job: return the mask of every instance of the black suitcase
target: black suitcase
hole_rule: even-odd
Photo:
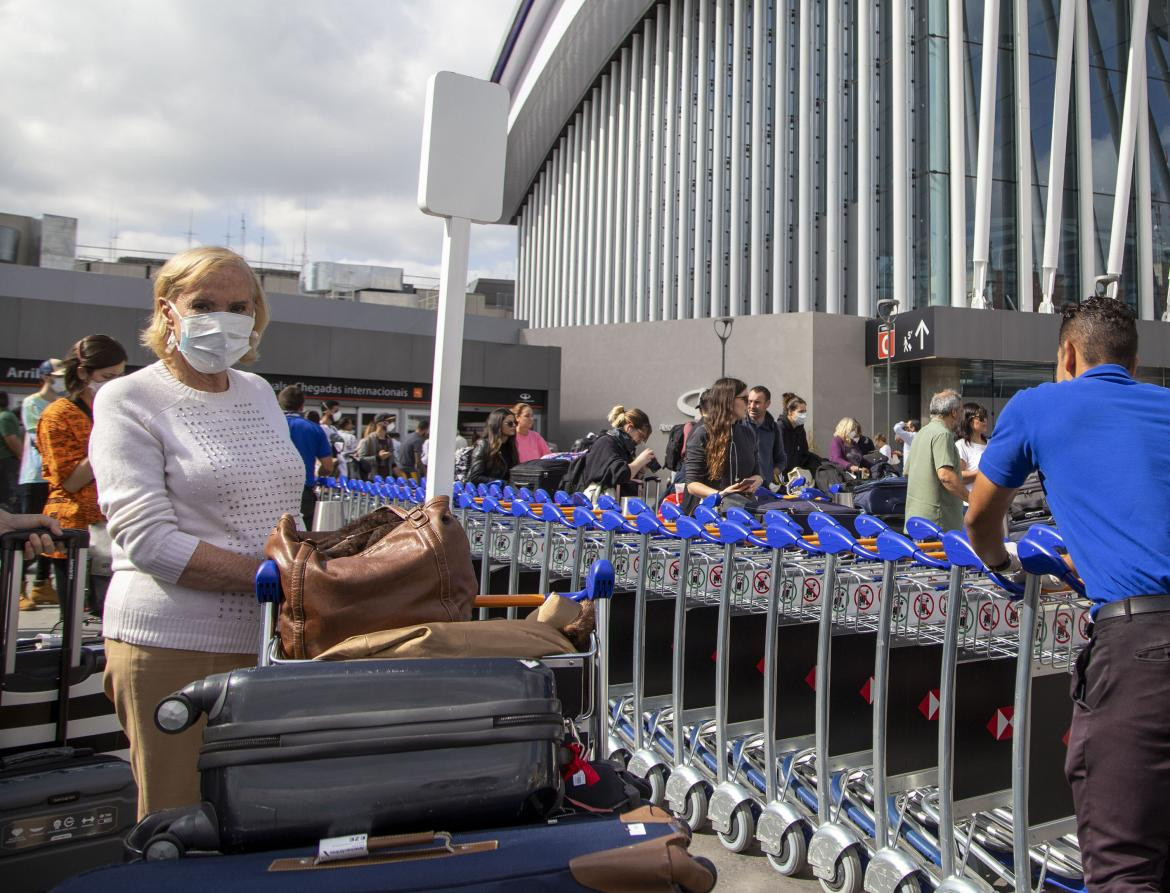
[[[62,618],[60,642],[40,649],[19,638],[19,615],[16,605],[23,562],[20,552],[28,533],[9,533],[0,538],[0,606],[3,619],[0,658],[0,710],[7,742],[24,741],[25,748],[0,757],[0,873],[6,893],[30,893],[47,890],[59,881],[83,870],[123,861],[122,837],[136,820],[137,792],[129,764],[115,756],[95,755],[91,749],[65,746],[70,737],[71,686],[82,684],[104,664],[104,653],[81,644],[81,587],[76,584],[85,577],[88,537],[86,531],[65,531],[70,586],[60,593]],[[39,728],[49,729],[48,739],[55,747],[29,750],[27,746],[44,744]],[[36,726],[17,721],[20,713],[32,713]],[[53,697],[51,701],[28,701],[42,695]]]
[[[853,507],[867,514],[881,516],[904,516],[907,491],[907,479],[903,477],[889,477],[884,479],[855,482],[851,487]]]
[[[202,798],[214,808],[220,849],[226,852],[301,845],[337,835],[442,828],[490,827],[542,819],[560,804],[563,789],[558,758],[565,728],[551,670],[537,662],[506,659],[433,659],[338,662],[288,662],[207,677],[162,701],[156,717],[162,729],[181,732],[203,712],[208,714],[199,761]]]
[[[805,533],[810,534],[815,533],[808,520],[809,516],[817,511],[831,515],[849,530],[853,530],[853,522],[860,513],[856,508],[843,506],[832,502],[816,500],[797,500],[780,499],[761,503],[752,510],[754,515],[763,519],[768,511],[779,510],[788,514],[801,525]]]
[[[551,494],[560,487],[571,462],[566,459],[538,459],[514,465],[509,474],[509,483],[514,487],[526,487],[532,490],[540,488]]]
[[[464,832],[417,835],[410,841],[369,841],[367,858],[315,864],[316,848],[230,855],[211,855],[164,861],[146,861],[87,873],[57,888],[60,893],[116,893],[163,890],[173,893],[285,893],[292,890],[319,889],[337,893],[385,893],[389,891],[457,891],[461,893],[550,893],[562,891],[633,890],[649,893],[705,893],[715,887],[715,866],[688,853],[689,832],[661,809],[644,807],[621,816],[573,816],[555,821],[522,827]]]

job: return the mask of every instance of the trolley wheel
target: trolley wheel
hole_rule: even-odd
[[[778,854],[766,854],[769,862],[773,869],[785,876],[793,876],[803,871],[807,866],[807,840],[801,828],[797,825],[785,832],[781,841],[781,848]]]
[[[650,788],[649,802],[653,805],[660,806],[665,802],[666,778],[666,772],[663,767],[659,766],[651,769],[646,778]]]
[[[708,806],[708,794],[703,785],[698,784],[688,793],[684,813],[680,817],[692,832],[698,831],[706,821]]]
[[[721,844],[730,851],[736,853],[741,853],[749,847],[753,839],[756,826],[756,821],[750,804],[744,803],[736,807],[730,818],[730,829],[729,833],[717,832]]]
[[[821,887],[828,893],[862,893],[863,875],[860,857],[855,849],[850,848],[842,854],[835,867],[834,877],[830,880],[820,879]]]
[[[895,893],[921,893],[921,886],[915,877],[911,876],[900,883],[895,889]]]
[[[609,755],[608,760],[620,771],[625,771],[631,757],[630,752],[624,749],[619,748]]]
[[[142,851],[143,860],[147,862],[156,861],[168,861],[182,858],[185,854],[185,846],[175,835],[165,832],[154,835],[148,840]]]

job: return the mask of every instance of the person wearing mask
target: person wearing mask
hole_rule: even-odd
[[[783,396],[783,409],[779,424],[780,434],[785,455],[784,474],[788,474],[797,468],[808,469],[810,453],[806,428],[808,417],[807,401],[795,394],[786,392]]]
[[[955,444],[955,435],[962,409],[962,399],[956,391],[949,389],[934,394],[930,402],[930,421],[913,438],[913,445],[906,460],[907,493],[906,518],[922,517],[940,526],[945,531],[962,530],[965,502],[968,494],[961,478],[961,464]]]
[[[531,405],[523,401],[512,406],[512,411],[516,418],[517,424],[516,445],[520,463],[538,459],[550,452],[549,446],[540,433],[534,430],[534,414]]]
[[[774,484],[777,473],[782,473],[786,464],[786,457],[783,440],[776,422],[768,411],[771,404],[770,390],[761,384],[750,389],[748,396],[748,412],[744,422],[751,427],[756,436],[759,456],[760,472],[766,485]]]
[[[868,470],[872,464],[862,451],[862,434],[860,424],[855,418],[845,417],[838,422],[830,442],[829,459],[843,471],[858,477],[868,476]]]
[[[484,438],[472,449],[466,481],[473,484],[488,483],[498,480],[506,481],[510,471],[518,462],[515,441],[515,433],[517,428],[516,417],[510,408],[497,408],[489,414],[485,425]]]
[[[338,421],[341,416],[341,408],[339,403],[334,400],[322,401],[319,423],[325,432],[330,445],[335,451],[340,439],[338,433]]]
[[[736,495],[750,499],[764,483],[759,471],[759,457],[754,434],[750,428],[740,424],[747,414],[748,388],[742,380],[724,377],[716,381],[709,390],[707,406],[703,422],[693,430],[687,440],[684,465],[686,486],[682,509],[689,514],[703,497],[716,493],[721,496]]]
[[[47,359],[37,368],[41,378],[41,389],[24,399],[21,409],[23,426],[25,431],[19,479],[20,511],[27,515],[38,515],[42,512],[48,496],[48,485],[42,474],[42,458],[36,446],[36,431],[41,416],[47,406],[66,393],[64,378],[64,362],[59,359]],[[58,595],[49,577],[52,558],[41,554],[32,565],[34,572],[32,583],[27,592],[22,592],[19,604],[20,610],[34,610],[41,605],[58,605]]]
[[[902,444],[903,468],[904,473],[908,472],[910,452],[913,440],[920,428],[919,419],[912,419],[905,421],[898,421],[893,427],[894,439]]]
[[[970,485],[976,479],[981,457],[988,443],[989,418],[987,409],[976,402],[966,402],[962,408],[962,420],[960,424],[960,439],[955,443],[962,465],[962,480],[965,485]]]
[[[302,459],[305,470],[305,481],[301,499],[301,512],[306,530],[312,530],[314,513],[317,500],[315,490],[318,464],[323,475],[331,474],[334,466],[333,449],[323,426],[302,416],[304,408],[304,394],[299,386],[293,385],[285,388],[278,394],[278,402],[285,415],[291,439]]]
[[[392,416],[386,413],[380,413],[375,418],[372,427],[358,444],[357,451],[358,460],[360,464],[363,478],[370,481],[377,475],[387,478],[397,476],[399,471],[395,458],[394,447],[388,431],[388,426]]]
[[[57,519],[64,528],[86,530],[90,533],[90,584],[87,591],[87,610],[101,616],[110,574],[106,518],[99,504],[99,494],[92,462],[91,438],[95,419],[95,399],[100,390],[124,374],[127,355],[122,345],[108,335],[87,335],[73,345],[64,362],[64,380],[68,397],[56,400],[44,409],[38,422],[36,439],[42,457],[43,475],[50,486],[44,512]],[[58,593],[65,584],[63,571],[57,574]],[[133,454],[127,454],[123,461],[133,461]],[[65,556],[59,553],[52,556],[63,561]]]
[[[419,421],[415,430],[402,439],[399,464],[403,473],[408,477],[415,475],[421,476],[425,473],[421,456],[423,443],[429,436],[429,421],[425,419]]]
[[[1020,391],[1004,407],[981,459],[966,520],[971,545],[990,569],[1009,575],[1020,570],[1019,560],[1005,549],[1002,523],[1017,489],[1032,471],[1042,474],[1052,514],[1093,605],[1088,645],[1082,650],[1071,675],[1072,719],[1064,770],[1071,786],[1087,888],[1092,891],[1157,891],[1170,889],[1170,716],[1166,695],[1170,672],[1170,532],[1165,509],[1170,497],[1170,464],[1164,459],[1170,438],[1170,390],[1135,380],[1139,338],[1133,312],[1124,302],[1103,296],[1063,306],[1056,355],[1056,381]],[[1121,458],[1113,467],[1121,478],[1109,487],[1092,486],[1086,475],[1106,455]],[[1110,424],[1092,424],[1105,406]],[[1125,444],[1119,454],[1119,431]]]
[[[624,495],[636,495],[636,487],[627,486],[655,461],[655,453],[647,447],[638,452],[638,448],[646,442],[653,430],[646,413],[639,409],[616,405],[610,412],[607,419],[611,427],[593,442],[586,454],[580,483],[585,493],[595,502],[598,495],[603,491],[613,489]]]
[[[195,680],[255,664],[261,612],[254,596],[255,579],[269,534],[286,513],[299,520],[306,469],[272,389],[262,377],[232,367],[253,360],[270,315],[259,280],[243,258],[226,248],[206,246],[176,254],[155,274],[152,317],[142,335],[142,343],[159,360],[104,387],[95,404],[91,455],[102,506],[113,542],[113,575],[104,616],[106,663],[104,685],[129,740],[130,760],[139,791],[138,815],[199,802],[198,760],[203,722],[175,736],[156,728],[153,712],[162,698]]]

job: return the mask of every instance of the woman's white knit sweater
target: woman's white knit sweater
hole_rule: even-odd
[[[288,424],[269,385],[257,375],[229,369],[229,389],[221,394],[195,390],[179,382],[161,361],[103,386],[96,396],[89,456],[97,482],[100,507],[107,518],[113,543],[113,578],[105,601],[103,635],[135,645],[242,654],[256,649],[260,613],[253,592],[206,592],[177,584],[200,541],[261,560],[266,538],[285,512],[299,518],[305,466],[290,438]]]

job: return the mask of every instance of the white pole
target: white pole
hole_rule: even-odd
[[[753,0],[753,19],[751,50],[752,58],[751,163],[750,242],[749,250],[750,266],[750,313],[756,315],[764,313],[764,247],[765,243],[764,222],[765,212],[764,197],[765,175],[765,110],[764,89],[766,54],[766,3],[762,0]]]
[[[788,217],[789,192],[788,187],[789,168],[788,139],[790,128],[788,109],[789,88],[788,73],[789,23],[789,0],[775,0],[775,20],[774,89],[773,104],[774,112],[772,173],[773,177],[772,238],[772,313],[776,314],[787,311]]]
[[[812,156],[814,123],[812,100],[813,95],[812,44],[814,39],[813,18],[814,0],[801,0],[798,44],[799,112],[797,125],[799,145],[797,171],[798,179],[797,250],[797,308],[799,312],[807,312],[813,309],[812,276],[814,262],[812,241],[815,219],[812,204],[812,191],[815,169]],[[895,6],[906,1],[896,0]]]
[[[699,0],[699,12],[697,32],[697,84],[698,102],[696,126],[694,259],[693,280],[693,318],[700,318],[707,315],[710,288],[707,268],[711,231],[707,218],[709,195],[708,178],[712,173],[708,158],[710,145],[708,139],[709,97],[710,68],[708,62],[708,49],[710,45],[709,0]]]
[[[992,175],[999,23],[999,0],[986,0],[984,11],[984,22],[979,114],[979,143],[975,199],[976,204],[973,251],[973,285],[971,306],[978,309],[990,306],[984,295],[987,278],[990,244],[990,211],[992,187]]]
[[[652,121],[650,135],[653,140],[650,151],[649,290],[649,319],[653,321],[662,319],[661,290],[661,270],[660,266],[662,234],[660,229],[663,179],[663,119],[664,68],[666,61],[668,14],[666,5],[660,3],[657,7],[657,22],[654,67]]]
[[[653,103],[653,71],[652,50],[655,26],[653,21],[646,21],[643,45],[639,102],[640,117],[639,126],[640,135],[638,152],[639,166],[638,184],[637,247],[634,256],[637,265],[635,297],[636,307],[635,321],[647,321],[649,300],[647,285],[648,238],[647,223],[650,212],[650,189],[648,181],[650,174],[650,113]]]
[[[667,65],[665,107],[666,125],[663,177],[664,181],[662,233],[663,240],[661,266],[662,288],[662,304],[661,319],[674,318],[676,308],[674,289],[675,211],[678,101],[679,10],[676,2],[670,8],[667,47]]]
[[[623,260],[624,273],[623,304],[620,321],[624,323],[635,321],[640,285],[637,275],[641,265],[641,255],[639,251],[639,236],[640,228],[635,215],[640,211],[643,175],[639,175],[635,162],[639,155],[639,94],[641,79],[642,53],[642,34],[634,34],[630,45],[627,109],[626,151],[623,166],[627,169],[624,181],[624,222],[625,244]]]
[[[1146,63],[1145,41],[1148,24],[1148,0],[1134,0],[1122,124],[1109,252],[1106,271],[1110,275],[1121,276],[1134,165],[1135,149],[1139,115],[1147,115],[1147,110],[1139,103],[1142,97],[1141,82]],[[1118,296],[1119,283],[1115,280],[1108,288],[1108,295],[1114,298]]]
[[[549,234],[549,220],[551,209],[550,193],[552,184],[553,164],[550,158],[541,177],[541,210],[538,235],[540,246],[538,265],[539,269],[539,291],[530,326],[539,327],[543,308],[549,299],[550,291],[549,262],[550,255]]]
[[[1138,128],[1136,153],[1137,229],[1137,287],[1139,318],[1152,321],[1155,316],[1154,285],[1153,272],[1154,265],[1153,248],[1152,197],[1148,89],[1148,72],[1144,64],[1139,70],[1141,95],[1137,106]]]
[[[735,0],[733,26],[731,132],[730,181],[730,217],[728,255],[729,263],[728,316],[739,316],[743,311],[743,289],[742,280],[744,248],[743,243],[744,196],[743,158],[746,150],[744,127],[744,90],[746,75],[744,64],[744,39],[746,13],[744,0]]]
[[[622,322],[625,300],[623,292],[628,261],[625,251],[626,236],[624,220],[632,201],[628,188],[626,161],[628,143],[630,48],[626,47],[622,49],[618,70],[621,76],[618,84],[617,127],[614,151],[615,177],[611,208],[611,223],[613,245],[612,290],[612,310],[611,321],[615,323]]]
[[[465,218],[446,218],[444,222],[444,238],[442,251],[433,374],[433,387],[430,416],[431,428],[430,454],[438,459],[454,456],[459,402],[459,396],[470,235],[470,221]],[[454,481],[454,470],[452,461],[433,461],[428,469],[426,495],[428,501],[439,495],[451,494]]]
[[[565,298],[566,305],[562,313],[562,325],[579,325],[582,299],[579,281],[582,265],[583,242],[581,202],[582,184],[582,169],[584,165],[584,150],[586,143],[584,129],[587,116],[579,111],[572,132],[572,149],[571,153],[572,171],[571,182],[572,186],[569,206],[568,259],[569,280]]]
[[[1087,0],[1077,0],[1076,9],[1074,66],[1075,72],[1077,138],[1078,224],[1080,268],[1081,275],[1078,298],[1084,298],[1093,294],[1094,282],[1099,268],[1097,264],[1099,254],[1094,203],[1091,120],[1091,99],[1089,75],[1089,46]]]
[[[607,101],[606,142],[604,149],[605,182],[604,189],[604,211],[599,221],[602,250],[602,265],[601,274],[596,285],[600,310],[597,322],[608,324],[613,321],[615,293],[612,286],[614,276],[616,235],[615,208],[619,197],[616,192],[618,131],[620,117],[619,106],[619,64],[616,60],[611,66]]]
[[[892,55],[891,73],[892,185],[892,212],[893,298],[899,301],[903,309],[911,309],[914,304],[911,281],[911,263],[909,237],[910,195],[909,179],[910,169],[908,115],[908,80],[910,52],[907,19],[907,0],[893,0],[891,21]]]
[[[724,215],[726,210],[725,167],[727,162],[726,135],[727,41],[726,0],[715,0],[715,27],[713,113],[712,189],[711,286],[709,309],[712,318],[722,317],[724,313]]]
[[[826,312],[840,314],[842,293],[840,272],[841,254],[841,184],[840,141],[841,122],[840,31],[840,0],[826,0],[826,84],[825,88],[826,144],[826,165],[825,280],[824,287]]]
[[[681,121],[679,139],[681,155],[678,182],[677,267],[676,278],[677,296],[675,318],[680,319],[693,318],[692,282],[689,265],[690,259],[690,239],[694,226],[691,197],[695,182],[695,178],[692,172],[692,107],[693,103],[692,82],[692,24],[694,16],[693,0],[683,0],[681,64]]]
[[[1063,188],[1065,169],[1070,90],[1072,78],[1072,57],[1076,10],[1076,0],[1062,0],[1060,16],[1055,69],[1051,146],[1050,150],[1044,248],[1042,264],[1042,301],[1038,311],[1045,313],[1054,313],[1053,297],[1061,238]]]
[[[1029,0],[1015,0],[1013,21],[1014,27],[1013,51],[1016,107],[1015,133],[1017,188],[1017,232],[1018,308],[1022,311],[1032,311],[1034,307],[1033,214],[1032,198],[1033,190],[1033,151],[1031,132],[1028,7]]]
[[[873,252],[872,247],[873,211],[872,89],[873,65],[872,4],[863,2],[857,5],[857,121],[856,130],[857,164],[856,171],[858,200],[857,227],[856,314],[867,317],[873,312]]]
[[[583,323],[589,325],[596,324],[597,296],[595,287],[598,271],[598,251],[597,224],[600,196],[599,160],[601,140],[600,131],[603,121],[602,106],[605,90],[596,87],[593,91],[589,119],[589,138],[587,148],[583,205],[585,228],[585,248],[582,267]]]
[[[950,305],[956,307],[967,307],[966,284],[966,186],[965,133],[966,127],[965,78],[964,73],[966,50],[964,31],[963,0],[949,0],[948,13],[948,85],[950,231]]]

